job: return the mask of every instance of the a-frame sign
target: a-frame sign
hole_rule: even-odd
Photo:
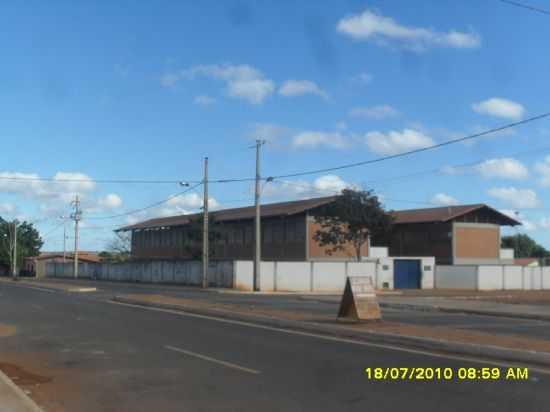
[[[361,320],[377,320],[381,319],[381,314],[380,309],[374,288],[372,277],[368,276],[351,276],[346,278],[346,283],[339,310],[338,314],[338,318],[350,319],[358,321]]]

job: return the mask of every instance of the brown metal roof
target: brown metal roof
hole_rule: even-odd
[[[388,212],[394,217],[394,224],[438,222],[445,222],[479,209],[486,208],[497,216],[501,221],[503,225],[519,225],[519,222],[484,204],[476,204],[472,205],[465,205],[395,211]],[[261,205],[261,217],[288,216],[301,213],[332,202],[339,196],[330,196],[318,198]],[[194,219],[199,218],[203,214],[196,214],[182,215],[152,219],[119,228],[117,231],[123,231],[187,225]],[[255,206],[221,210],[212,212],[211,215],[217,222],[253,219],[255,214]]]
[[[390,213],[394,218],[394,224],[420,223],[439,222],[447,222],[471,212],[481,209],[486,209],[492,213],[500,220],[502,225],[512,225],[510,226],[520,225],[521,223],[502,213],[484,204],[474,204],[470,205],[461,205],[429,208],[415,209],[396,211],[391,211]]]
[[[261,217],[286,216],[295,215],[332,202],[338,197],[336,196],[325,197],[295,201],[266,204],[261,205]],[[155,228],[173,226],[180,226],[188,224],[192,220],[200,217],[203,213],[184,215],[152,219],[132,225],[127,226],[117,229],[117,231],[125,231],[138,229]],[[217,222],[253,219],[255,215],[255,206],[221,210],[212,212],[211,214]]]

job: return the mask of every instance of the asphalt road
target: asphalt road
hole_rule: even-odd
[[[443,326],[474,331],[489,332],[499,335],[514,335],[536,339],[550,339],[550,322],[536,320],[505,318],[500,317],[453,313],[401,310],[383,308],[383,316],[385,320],[415,325],[436,326]],[[339,303],[339,297],[327,296],[309,296],[305,299],[299,296],[287,295],[266,295],[258,296],[251,294],[219,293],[213,292],[208,294],[208,299],[213,302],[254,305],[258,307],[267,306],[277,309],[302,310],[323,315],[336,315]],[[93,299],[103,299],[107,300],[117,294],[143,293],[160,294],[178,297],[190,297],[205,298],[204,292],[196,288],[148,284],[148,285],[117,282],[80,280],[75,283],[87,286],[96,286],[100,291],[87,297]],[[76,282],[71,280],[63,282]]]
[[[527,381],[470,381],[466,382],[370,381],[364,372],[366,367],[481,367],[490,365],[442,356],[437,356],[293,333],[220,320],[111,304],[101,299],[35,290],[2,283],[0,287],[0,323],[16,325],[17,335],[0,338],[0,362],[23,361],[25,368],[33,368],[32,360],[37,358],[36,368],[54,380],[33,389],[50,411],[117,411],[290,411],[462,411],[466,410],[533,411],[549,410],[550,401],[550,375],[532,370]]]

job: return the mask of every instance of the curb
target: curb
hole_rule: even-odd
[[[505,348],[496,346],[454,342],[436,339],[401,335],[389,333],[368,331],[358,332],[344,327],[336,326],[331,327],[316,323],[309,323],[297,321],[280,319],[266,316],[241,314],[221,309],[213,309],[184,307],[176,305],[146,302],[136,299],[115,296],[112,300],[113,302],[138,306],[165,309],[194,314],[203,315],[258,324],[267,326],[319,334],[341,338],[351,338],[372,343],[392,344],[396,346],[476,357],[483,357],[493,360],[533,364],[550,367],[550,353]]]
[[[498,311],[484,310],[453,308],[448,307],[425,305],[419,305],[403,303],[388,303],[380,302],[379,305],[383,308],[412,310],[424,312],[434,312],[455,313],[499,317],[534,320],[550,321],[550,315],[540,314],[517,313],[513,313]]]
[[[37,405],[23,390],[13,383],[10,378],[1,371],[0,372],[0,384],[4,384],[9,387],[14,395],[18,398],[19,402],[23,405],[26,410],[33,412],[44,412],[44,410]]]

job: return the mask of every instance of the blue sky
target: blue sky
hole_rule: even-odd
[[[268,176],[351,163],[418,148],[534,116],[549,110],[545,89],[550,68],[546,40],[550,35],[549,17],[492,0],[462,2],[442,1],[229,1],[160,1],[150,2],[96,1],[13,2],[0,5],[0,45],[2,50],[0,108],[3,161],[0,170],[0,214],[9,219],[16,217],[36,222],[46,240],[45,250],[61,249],[63,233],[59,216],[70,213],[70,201],[77,192],[83,199],[84,217],[81,243],[84,249],[102,249],[116,226],[151,217],[197,211],[201,201],[201,188],[148,211],[110,219],[96,219],[125,213],[160,200],[183,190],[176,184],[128,184],[96,183],[94,179],[198,180],[202,175],[202,157],[209,156],[212,179],[254,176],[254,151],[248,148],[256,138],[264,139],[262,174]],[[550,120],[542,120],[488,137],[379,164],[264,184],[264,202],[332,194],[348,185],[376,190],[390,210],[454,203],[487,203],[524,220],[523,230],[550,248],[550,156]],[[234,207],[251,204],[254,196],[248,183],[211,184],[212,207]],[[55,178],[56,182],[8,180],[12,178]]]

